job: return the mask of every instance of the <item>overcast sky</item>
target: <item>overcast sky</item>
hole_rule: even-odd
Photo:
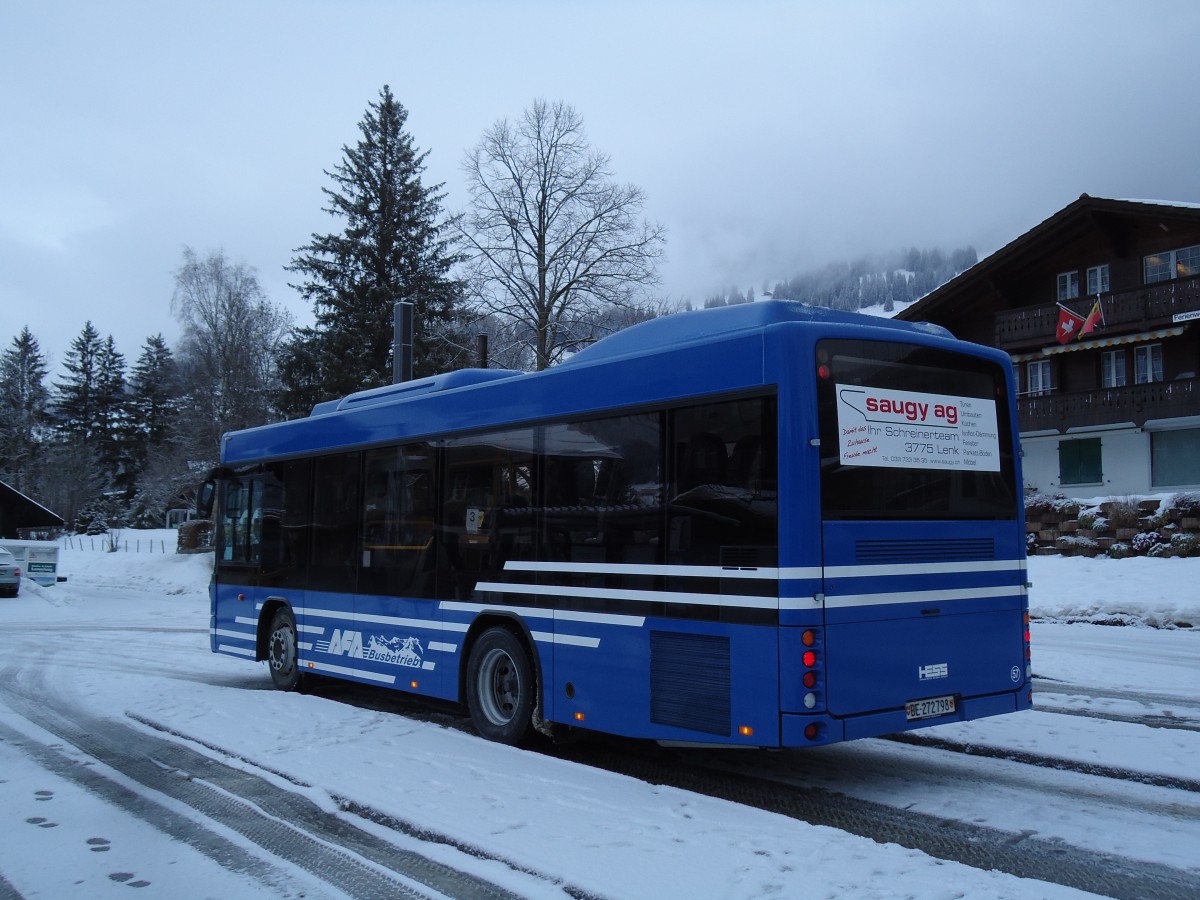
[[[444,182],[448,212],[464,204],[461,157],[497,119],[517,117],[536,98],[567,101],[583,116],[592,146],[610,155],[617,178],[646,190],[646,216],[669,230],[662,293],[695,302],[730,285],[755,288],[834,261],[911,246],[951,249],[970,244],[984,257],[1086,192],[1095,196],[1200,202],[1200,118],[1195,111],[1200,5],[1192,2],[728,2],[428,2],[253,0],[173,2],[6,0],[0,4],[0,349],[28,325],[57,367],[88,318],[134,363],[148,334],[179,335],[169,304],[184,245],[201,254],[216,248],[254,267],[271,298],[306,324],[312,313],[289,286],[283,268],[313,232],[341,231],[341,223],[321,211],[326,175],[358,137],[357,124],[385,82],[409,111],[408,129],[427,156],[426,184]]]

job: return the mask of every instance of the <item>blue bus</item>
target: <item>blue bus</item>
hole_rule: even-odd
[[[466,370],[362,392],[318,405],[304,418],[227,434],[203,496],[215,499],[215,566],[211,589],[211,650],[267,663],[276,687],[295,691],[313,676],[342,678],[465,704],[480,734],[514,745],[534,731],[557,737],[581,729],[670,743],[787,747],[812,746],[1026,709],[1032,706],[1024,523],[1011,365],[1000,351],[956,340],[942,328],[770,301],[666,316],[609,336],[546,372]]]

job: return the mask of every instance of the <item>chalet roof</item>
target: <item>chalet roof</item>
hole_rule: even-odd
[[[1140,199],[1109,199],[1089,196],[1086,192],[1075,201],[905,309],[895,318],[913,321],[942,319],[937,314],[986,289],[989,281],[1007,269],[1024,266],[1054,251],[1068,241],[1084,233],[1099,230],[1117,236],[1130,221],[1136,219],[1158,221],[1166,231],[1172,222],[1185,222],[1193,226],[1200,224],[1200,204]]]
[[[31,528],[46,528],[61,527],[65,521],[56,514],[3,482],[0,482],[0,537],[14,539],[18,538],[18,529]]]

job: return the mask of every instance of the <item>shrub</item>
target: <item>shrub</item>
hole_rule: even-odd
[[[1096,511],[1091,510],[1082,512],[1078,515],[1077,519],[1079,527],[1085,529],[1094,529],[1098,527],[1102,527],[1098,523],[1105,520]]]
[[[1040,515],[1048,514],[1055,511],[1055,498],[1042,494],[1033,494],[1025,497],[1025,506],[1027,518],[1036,518]]]
[[[1171,505],[1185,516],[1192,517],[1200,517],[1200,494],[1196,493],[1185,493],[1176,495]]]
[[[1072,535],[1065,535],[1057,538],[1055,547],[1065,556],[1083,556],[1094,557],[1099,549],[1099,545],[1094,539]]]
[[[1132,540],[1132,547],[1135,552],[1141,554],[1149,554],[1154,547],[1163,543],[1160,534],[1154,530],[1147,532],[1141,532],[1135,535]]]
[[[1171,536],[1170,541],[1170,546],[1175,555],[1185,557],[1197,555],[1198,550],[1200,550],[1200,538],[1193,534],[1185,533],[1176,533]]]
[[[1107,516],[1113,528],[1135,528],[1139,526],[1141,511],[1138,502],[1131,497],[1109,502]]]
[[[1080,513],[1081,507],[1078,501],[1065,498],[1059,498],[1054,501],[1054,507],[1055,511],[1067,519],[1072,519],[1077,517]]]
[[[1121,541],[1113,544],[1108,551],[1108,556],[1113,559],[1121,559],[1128,558],[1134,555],[1132,547],[1129,543]]]

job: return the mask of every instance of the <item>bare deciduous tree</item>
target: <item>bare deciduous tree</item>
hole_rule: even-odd
[[[185,418],[193,452],[215,459],[222,432],[262,424],[275,416],[272,399],[277,388],[278,351],[292,324],[289,313],[269,301],[259,284],[254,269],[243,263],[230,263],[222,251],[212,251],[202,259],[186,246],[183,252],[184,262],[175,275],[176,287],[171,305],[184,329],[177,357],[184,389],[192,408]]]
[[[665,243],[664,229],[640,219],[645,197],[640,187],[614,184],[608,156],[592,150],[585,136],[582,118],[569,104],[537,100],[514,125],[504,119],[493,125],[463,161],[471,202],[469,210],[455,221],[469,253],[468,276],[479,311],[510,321],[509,335],[527,347],[534,367],[540,370],[558,361],[563,354],[605,333],[604,316],[613,307],[636,310],[649,309],[646,289],[658,283],[657,268]]]

